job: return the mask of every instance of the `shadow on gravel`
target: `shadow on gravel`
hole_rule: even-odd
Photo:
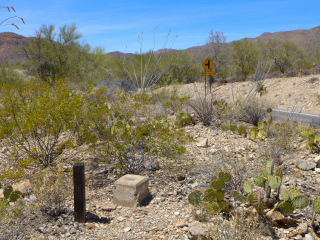
[[[140,203],[140,206],[144,207],[142,206],[148,206],[152,200],[153,198],[154,200],[154,196],[150,194],[147,198]]]
[[[102,217],[101,218],[97,215],[90,212],[87,212],[86,215],[86,223],[90,222],[95,223],[101,223],[108,224],[112,221],[111,220],[110,218]]]

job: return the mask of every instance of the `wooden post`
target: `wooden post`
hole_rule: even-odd
[[[74,193],[74,208],[75,220],[79,223],[85,223],[86,212],[85,199],[85,182],[84,167],[84,163],[75,163],[73,166],[73,173]]]

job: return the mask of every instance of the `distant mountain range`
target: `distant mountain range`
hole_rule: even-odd
[[[260,39],[266,42],[268,39],[272,39],[287,40],[285,39],[293,40],[299,44],[304,48],[309,51],[320,47],[320,25],[309,30],[304,30],[284,31],[272,33],[264,33],[258,37],[254,38],[246,38],[256,43]],[[10,63],[14,63],[19,60],[22,63],[26,61],[26,58],[21,48],[26,42],[28,38],[14,33],[9,32],[0,33],[0,63],[7,61]],[[190,51],[192,55],[197,55],[204,51],[208,47],[206,45],[193,47],[186,49],[186,51]],[[118,52],[111,52],[106,54],[108,54],[114,57],[122,57],[124,53]],[[161,49],[154,52],[160,54],[163,50]],[[132,55],[131,53],[127,53],[128,56]]]

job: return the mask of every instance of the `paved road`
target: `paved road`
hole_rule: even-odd
[[[320,117],[319,115],[315,115],[299,113],[292,113],[287,111],[277,110],[273,110],[272,112],[273,120],[278,121],[285,121],[289,119],[291,121],[295,121],[310,124],[320,127]]]

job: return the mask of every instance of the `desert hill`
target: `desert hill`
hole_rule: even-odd
[[[257,42],[259,39],[265,41],[269,39],[274,39],[287,40],[285,39],[293,40],[300,44],[304,48],[309,51],[320,47],[320,25],[309,30],[304,30],[284,31],[272,33],[267,32],[255,38],[246,38],[252,41]],[[28,38],[21,35],[9,32],[0,33],[0,63],[7,61],[11,63],[18,61],[25,62],[26,58],[20,47],[24,45]],[[196,56],[208,51],[208,45],[204,45],[202,46],[197,46],[189,48],[183,51],[189,51],[191,55]],[[124,53],[118,52],[110,52],[109,54],[113,57],[122,57]],[[154,52],[157,54],[159,54],[165,50],[161,49]],[[128,57],[132,55],[131,53],[127,53]],[[172,49],[166,49],[167,51]]]

